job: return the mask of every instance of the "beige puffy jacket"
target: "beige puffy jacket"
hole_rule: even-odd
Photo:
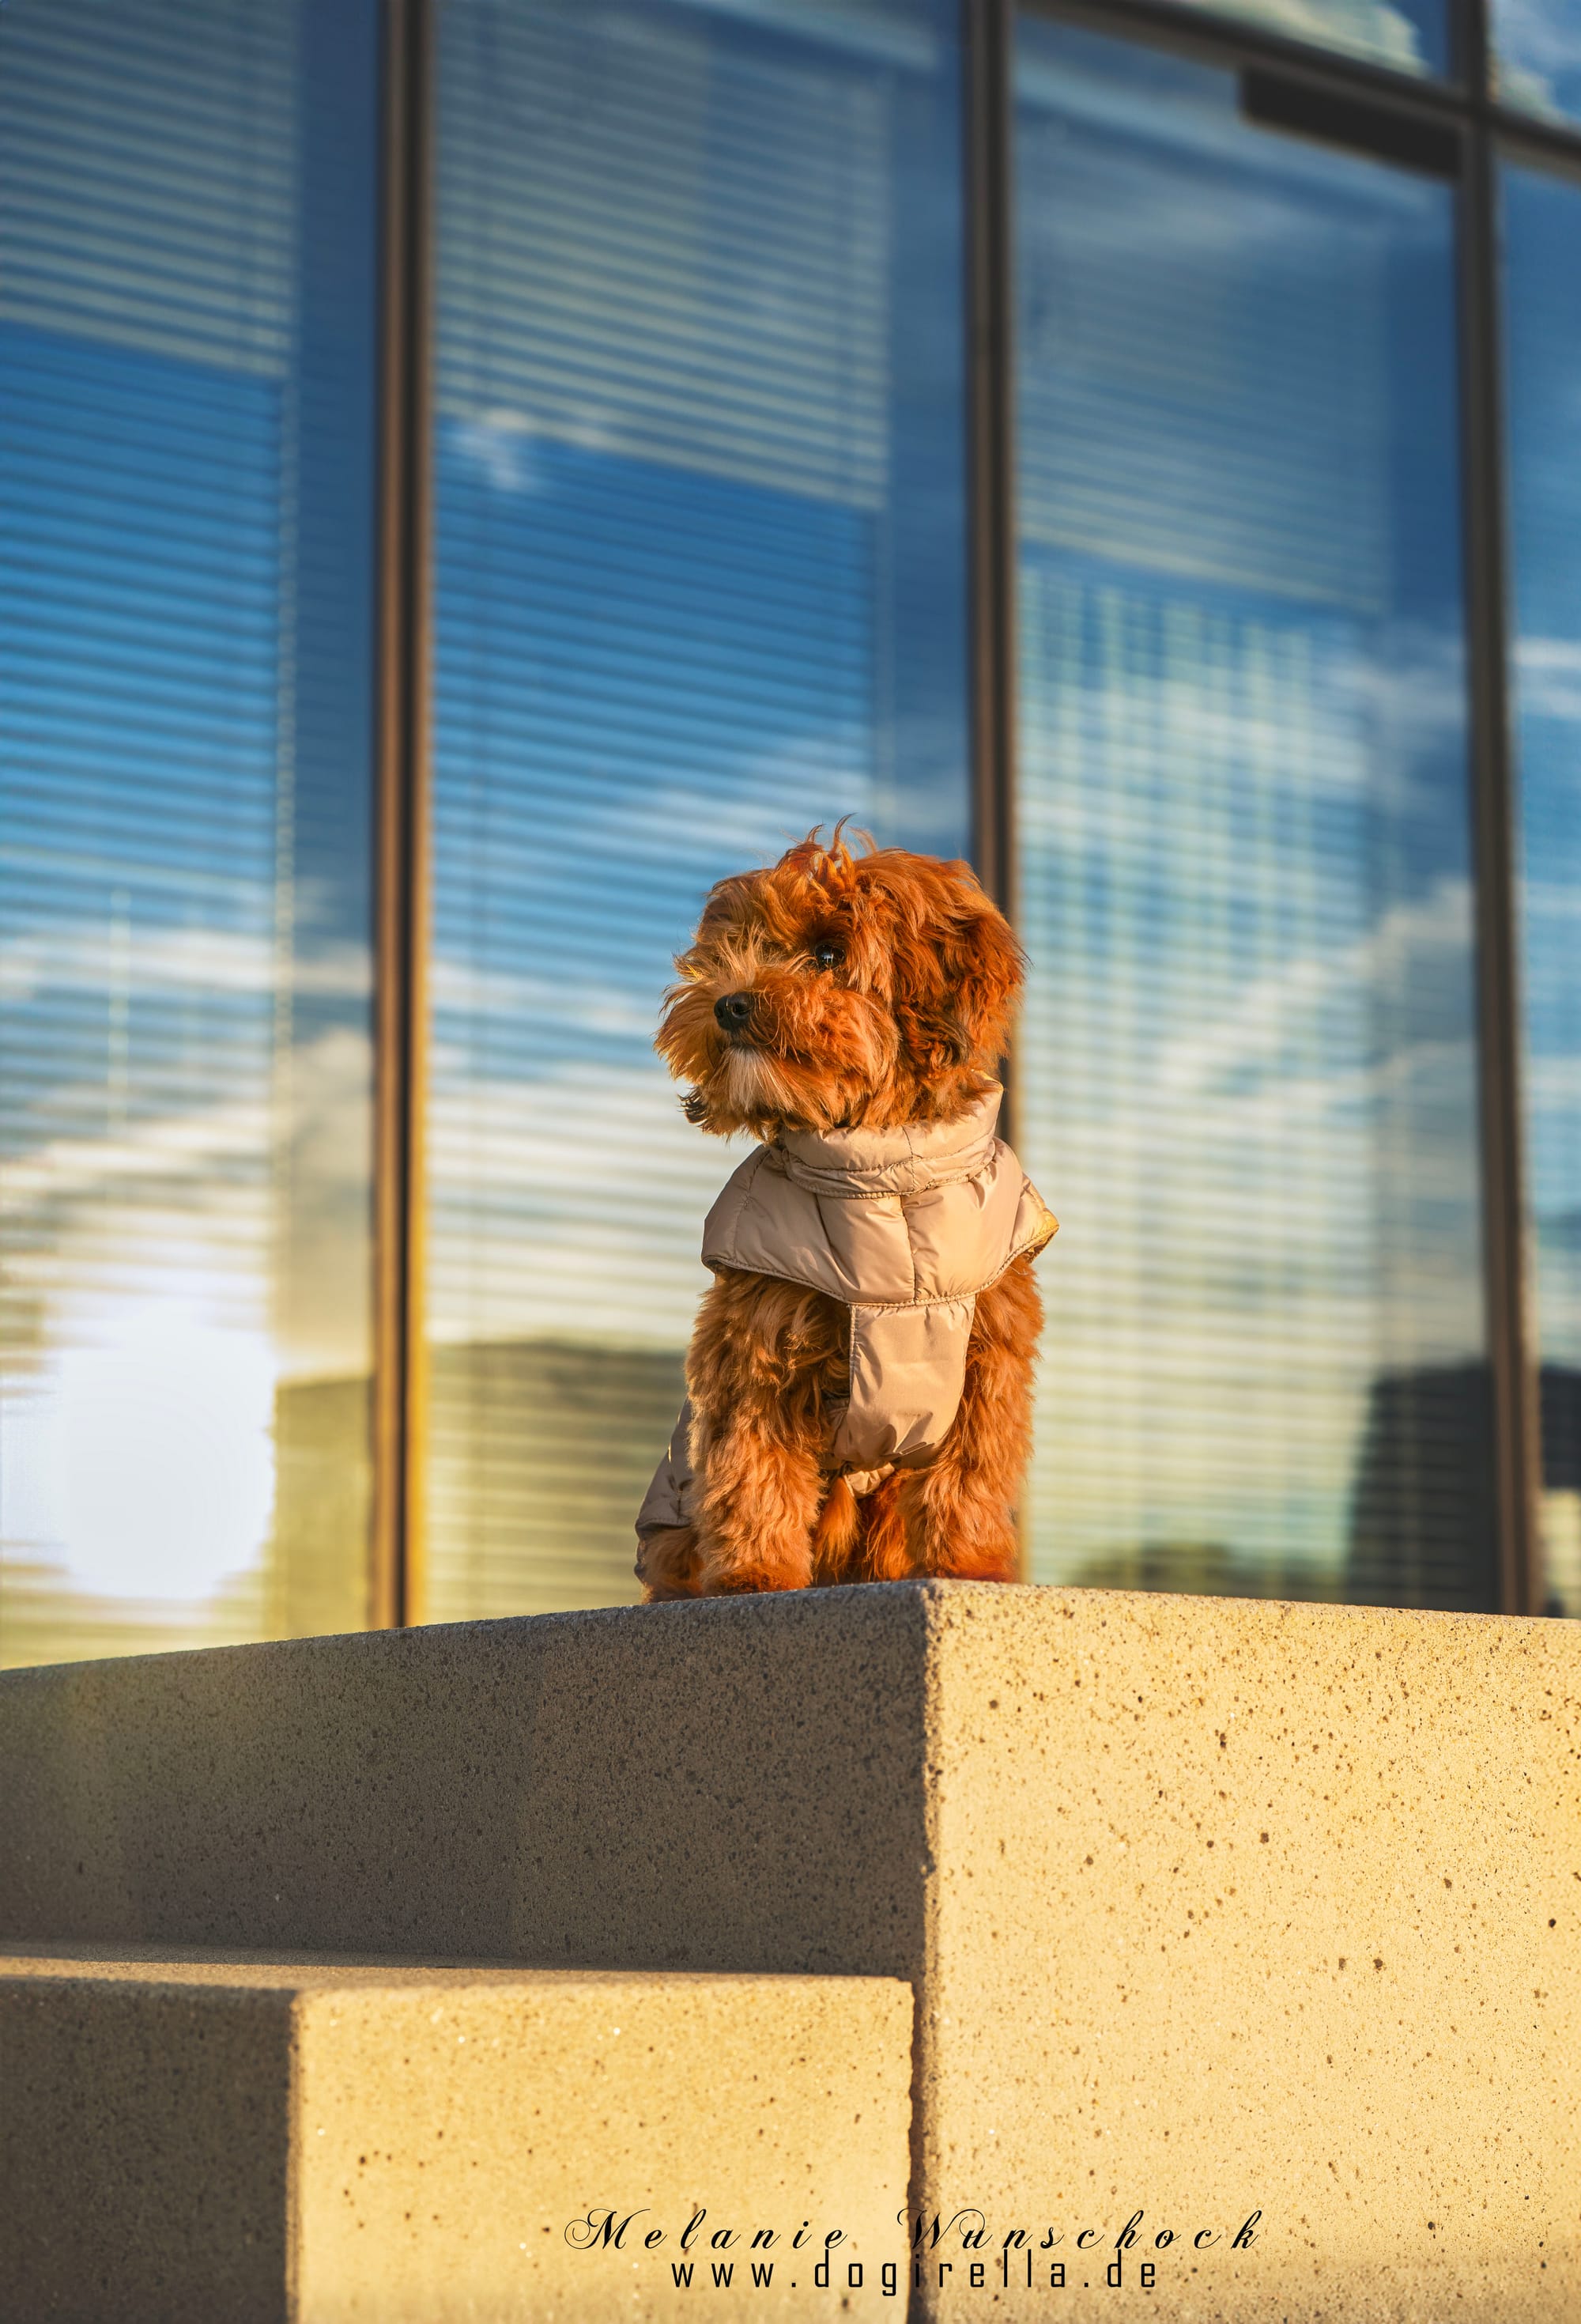
[[[1037,1253],[1055,1233],[1056,1222],[995,1129],[1003,1092],[994,1084],[960,1122],[878,1130],[785,1133],[748,1157],[725,1185],[704,1222],[703,1264],[767,1275],[821,1292],[850,1306],[850,1405],[837,1409],[826,1463],[859,1494],[871,1490],[895,1467],[925,1466],[937,1453],[959,1406],[976,1299],[1022,1253]],[[643,1502],[636,1525],[639,1536],[687,1523],[692,1469],[688,1404]]]

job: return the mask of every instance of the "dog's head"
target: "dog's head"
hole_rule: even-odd
[[[710,893],[693,945],[676,961],[681,981],[668,992],[656,1046],[677,1080],[689,1085],[683,1102],[689,1119],[721,1135],[746,1128],[765,1138],[780,1129],[887,1128],[915,1121],[947,1121],[962,1115],[996,1074],[1022,980],[1022,954],[1011,929],[966,865],[866,843],[852,854],[838,829],[827,848],[815,831],[772,867],[724,880]]]

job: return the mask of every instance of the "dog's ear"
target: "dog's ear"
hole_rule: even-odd
[[[1004,1054],[1024,977],[1024,954],[1006,918],[974,882],[946,918],[939,933],[938,957],[944,991],[944,1009],[939,1013],[959,1052],[958,1063],[992,1068]]]

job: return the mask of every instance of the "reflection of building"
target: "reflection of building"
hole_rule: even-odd
[[[1242,1556],[1220,1543],[1164,1539],[1088,1558],[1066,1577],[1074,1586],[1248,1598],[1316,1600],[1342,1595],[1337,1582],[1320,1569],[1273,1555]]]
[[[1373,1384],[1354,1489],[1344,1597],[1355,1602],[1476,1610],[1495,1609],[1498,1600],[1491,1390],[1485,1366],[1423,1367],[1383,1375]],[[1548,1558],[1549,1591],[1539,1611],[1581,1614],[1581,1370],[1545,1363],[1539,1380],[1542,1458],[1542,1519]]]
[[[1357,1602],[1471,1610],[1493,1610],[1498,1602],[1490,1380],[1484,1365],[1420,1368],[1380,1376],[1372,1386],[1353,1494],[1344,1597]]]
[[[1581,1617],[1581,1369],[1548,1363],[1541,1368],[1540,1386],[1542,1493],[1541,1513],[1546,1591],[1542,1611]]]
[[[1581,1493],[1581,1369],[1545,1363],[1540,1374],[1540,1416],[1544,1489],[1549,1492]]]
[[[438,1568],[427,1607],[432,1618],[444,1619],[624,1602],[635,1599],[633,1518],[674,1425],[685,1390],[680,1351],[612,1347],[571,1341],[537,1340],[440,1346],[432,1355],[435,1409],[444,1421],[432,1436],[430,1492]]]
[[[369,1461],[370,1392],[368,1380],[331,1379],[282,1383],[275,1402],[275,1511],[266,1570],[271,1635],[301,1636],[362,1628],[369,1618],[366,1569],[345,1554],[345,1541],[356,1538],[363,1524]]]
[[[685,1394],[681,1353],[569,1341],[505,1341],[439,1346],[430,1356],[435,1407],[445,1422],[432,1435],[430,1490],[443,1564],[427,1609],[436,1620],[553,1609],[634,1599],[632,1518]],[[269,1578],[273,1630],[282,1636],[357,1628],[367,1620],[359,1565],[345,1553],[359,1522],[355,1479],[367,1434],[367,1384],[354,1379],[298,1382],[281,1389],[276,1406],[277,1500]]]

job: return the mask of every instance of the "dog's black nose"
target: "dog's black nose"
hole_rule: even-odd
[[[715,1019],[725,1032],[740,1031],[746,1027],[752,1014],[753,1001],[750,993],[738,992],[721,997],[714,1004]]]

